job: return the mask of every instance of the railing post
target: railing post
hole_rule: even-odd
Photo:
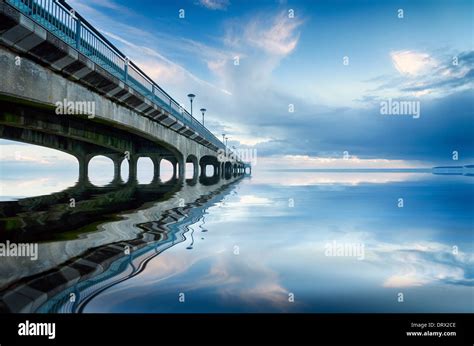
[[[35,3],[33,0],[31,3],[31,7],[29,3],[28,5],[29,8],[28,15],[33,15],[35,14],[34,9],[35,11]]]
[[[125,59],[124,74],[124,78],[126,84],[128,81],[128,71],[129,59],[127,56]]]
[[[79,51],[80,48],[81,34],[81,22],[79,18],[76,18],[76,31],[75,35],[76,43],[76,47]]]

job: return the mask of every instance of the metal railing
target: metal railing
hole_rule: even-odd
[[[100,66],[151,101],[167,111],[215,146],[221,149],[225,148],[224,144],[170,96],[157,84],[132,62],[109,41],[63,0],[5,0],[11,5],[72,47],[76,49]]]

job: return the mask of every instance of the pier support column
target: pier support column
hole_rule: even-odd
[[[130,158],[128,161],[129,165],[129,173],[128,182],[131,183],[136,183],[137,181],[137,164],[139,157],[138,155],[132,154],[131,153]]]
[[[185,179],[185,161],[181,159],[179,159],[178,162],[178,179],[183,180]]]
[[[79,165],[79,173],[78,182],[81,184],[88,184],[90,183],[89,179],[88,174],[89,163],[92,157],[91,155],[79,155],[77,157]]]
[[[114,176],[112,181],[111,184],[115,184],[114,185],[123,183],[123,181],[121,177],[121,165],[124,159],[124,157],[121,153],[118,153],[114,154],[110,154],[104,155],[109,158],[113,161],[114,167]]]
[[[173,162],[172,164],[173,168],[173,172],[172,179],[176,179],[177,177],[177,162]]]
[[[195,180],[198,179],[199,175],[199,166],[197,161],[196,161],[194,162],[193,163],[193,178],[191,179]]]
[[[157,155],[153,155],[149,157],[153,163],[153,176],[152,183],[158,183],[161,181],[160,176],[160,166],[162,158],[161,156]]]
[[[206,176],[206,164],[205,164],[201,162],[200,165],[201,174],[200,175],[201,178],[205,178]]]

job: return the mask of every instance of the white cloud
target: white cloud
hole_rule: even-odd
[[[301,21],[294,18],[289,18],[285,12],[283,12],[274,17],[269,27],[265,21],[257,17],[248,24],[245,33],[245,40],[253,46],[261,49],[268,53],[280,56],[285,56],[291,53],[297,46],[299,39],[299,33],[296,32],[302,23]]]
[[[190,80],[198,84],[212,88],[230,96],[231,93],[224,89],[218,87],[213,84],[198,77],[179,64],[178,64],[167,58],[159,52],[154,49],[144,46],[137,45],[114,34],[105,31],[104,34],[131,48],[132,60],[146,73],[159,84],[163,82],[176,85],[186,85],[189,89],[189,84]]]
[[[429,281],[424,278],[419,277],[414,273],[407,273],[409,274],[399,275],[394,275],[390,277],[384,282],[383,286],[386,287],[391,287],[395,288],[408,287],[422,286],[428,282]]]
[[[382,76],[366,81],[366,83],[374,83],[374,88],[365,92],[370,94],[370,98],[362,98],[361,101],[370,103],[374,100],[381,100],[389,98],[415,97],[424,100],[432,100],[468,90],[473,88],[473,84],[471,72],[473,64],[472,56],[474,53],[471,51],[463,52],[449,51],[441,52],[437,51],[429,52],[418,52],[407,50],[402,50],[389,53],[393,65],[398,73],[394,76]],[[453,64],[453,56],[457,56],[460,62],[458,66]]]
[[[381,243],[374,251],[375,261],[384,259],[387,263],[387,267],[391,268],[395,273],[386,278],[382,285],[385,287],[413,287],[425,285],[440,281],[455,282],[463,282],[467,284],[473,280],[468,277],[466,270],[472,265],[474,258],[471,253],[464,253],[460,252],[456,255],[452,255],[452,249],[450,246],[438,243],[431,243],[427,242],[421,244],[417,243],[413,244],[400,244],[398,245]]]
[[[293,18],[288,18],[286,11],[269,15],[258,14],[245,19],[226,21],[225,34],[222,39],[223,47],[218,49],[213,47],[205,46],[200,43],[187,40],[188,46],[194,47],[194,54],[204,60],[209,70],[217,77],[219,85],[242,98],[250,97],[250,100],[241,100],[240,104],[244,103],[250,105],[255,95],[254,89],[265,90],[273,90],[272,72],[279,64],[281,60],[295,50],[299,41],[299,29],[303,21]],[[237,56],[240,64],[235,65],[234,60]]]
[[[130,7],[122,6],[111,0],[101,0],[97,2],[97,6],[98,6],[112,10],[117,11],[124,13],[130,14]],[[84,0],[80,0],[82,1]]]
[[[253,195],[244,195],[240,197],[240,204],[247,205],[269,205],[272,203],[270,199]]]
[[[201,6],[207,8],[211,10],[226,10],[227,8],[230,4],[229,0],[199,0],[198,3]]]
[[[390,55],[395,68],[403,75],[413,76],[417,76],[425,73],[434,68],[438,65],[437,61],[427,53],[416,52],[408,50],[392,52],[391,51]]]

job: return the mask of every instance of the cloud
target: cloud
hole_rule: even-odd
[[[409,92],[414,92],[418,95],[424,95],[430,92],[435,90],[446,89],[454,89],[466,86],[474,82],[474,69],[470,69],[461,72],[461,74],[457,74],[455,75],[450,73],[450,70],[445,70],[448,77],[423,84],[418,85],[408,86],[401,90]]]
[[[276,99],[267,95],[259,99],[268,107],[257,114],[257,109],[250,113],[259,115],[252,117],[248,135],[261,136],[268,133],[272,134],[273,140],[255,145],[259,157],[275,155],[307,155],[313,157],[342,157],[344,151],[361,159],[415,160],[434,165],[452,163],[451,153],[454,149],[464,154],[458,163],[470,163],[474,158],[474,125],[472,121],[473,90],[467,90],[440,98],[434,99],[421,98],[420,103],[421,115],[419,119],[396,116],[381,116],[379,105],[375,104],[365,108],[342,109],[318,107],[303,100],[296,102],[298,112],[292,115],[283,116],[286,105],[292,99]]]
[[[402,86],[401,89],[404,92],[412,92],[417,95],[434,94],[443,94],[445,95],[460,90],[466,90],[474,86],[474,51],[468,51],[462,52],[457,56],[457,64],[453,64],[453,57],[448,55],[441,57],[443,63],[438,65],[435,70],[426,72],[415,82],[410,82]]]
[[[104,34],[129,47],[132,55],[131,58],[138,66],[154,80],[169,83],[180,85],[185,84],[189,84],[189,79],[196,83],[215,89],[226,94],[230,94],[230,92],[220,88],[207,81],[201,79],[182,66],[169,59],[155,49],[144,46],[137,45],[114,34],[105,31]]]
[[[98,1],[96,5],[100,7],[102,7],[109,10],[112,10],[120,12],[124,14],[130,14],[131,12],[130,7],[124,6],[122,6],[111,0],[100,0],[102,1]],[[80,0],[82,1],[84,0]]]
[[[230,0],[199,0],[197,3],[201,6],[211,10],[226,10],[230,4]]]
[[[137,17],[138,15],[129,7],[121,5],[112,0],[103,0],[99,1],[91,0],[68,0],[69,5],[77,11],[87,19],[92,18],[98,18],[102,20],[108,17],[102,13],[113,13],[126,16]],[[96,9],[96,7],[100,9]]]
[[[222,39],[223,47],[219,49],[206,46],[202,47],[199,43],[194,42],[190,43],[196,47],[196,54],[203,57],[209,70],[217,77],[222,84],[226,86],[226,90],[241,89],[243,85],[247,84],[255,87],[257,81],[259,86],[271,84],[271,75],[282,59],[293,52],[297,47],[300,35],[298,30],[304,21],[293,18],[289,18],[285,11],[271,14],[257,15],[243,19],[226,21],[225,34]],[[235,62],[238,57],[238,63]]]
[[[474,279],[470,270],[471,267],[474,262],[474,258],[472,254],[459,252],[457,255],[453,254],[453,249],[445,244],[424,242],[425,243],[403,244],[396,245],[380,243],[373,251],[373,261],[383,260],[388,268],[394,271],[383,283],[383,287],[416,287],[438,282],[469,286],[474,286]]]
[[[450,52],[444,52],[436,56],[425,53],[417,53],[409,51],[403,51],[390,54],[396,69],[401,73],[396,76],[381,76],[365,81],[371,84],[378,84],[375,88],[368,90],[366,95],[358,100],[363,103],[374,101],[378,102],[389,97],[420,97],[428,95],[434,98],[442,97],[462,91],[472,89],[474,85],[474,51],[466,51],[458,53]],[[453,56],[457,58],[457,63],[454,64]]]
[[[260,17],[253,20],[247,25],[245,32],[245,38],[248,43],[255,47],[259,48],[268,53],[281,56],[285,56],[294,51],[297,46],[299,39],[299,33],[295,31],[297,30],[303,22],[294,18],[289,18],[286,12],[282,12],[274,17],[270,25],[260,18]]]
[[[270,199],[253,195],[244,195],[240,197],[240,203],[243,205],[271,205],[272,203],[272,201]]]
[[[384,282],[383,286],[386,287],[392,287],[396,288],[407,287],[412,287],[421,286],[429,282],[425,279],[417,276],[415,271],[407,274],[399,275],[394,275],[390,277]]]
[[[429,54],[406,50],[404,51],[398,51],[390,53],[391,57],[393,63],[395,68],[403,75],[416,76],[420,74],[425,73],[430,70],[437,66],[436,60],[432,58]]]
[[[253,47],[268,54],[278,56],[285,56],[294,51],[298,44],[300,35],[298,30],[303,23],[303,20],[295,18],[289,18],[287,12],[282,11],[273,14],[263,13],[259,13],[248,18],[238,20],[228,21],[226,27],[226,33],[223,40],[226,47],[235,48],[249,52]]]
[[[240,261],[237,263],[229,256],[220,256],[214,262],[208,274],[199,280],[201,287],[213,285],[218,281],[219,287],[216,292],[222,300],[239,299],[247,305],[253,306],[253,308],[259,310],[262,304],[269,304],[275,309],[283,311],[288,310],[288,295],[289,291],[280,283],[280,279],[277,273],[267,266],[261,256],[257,259],[253,256],[247,256],[245,261]]]

